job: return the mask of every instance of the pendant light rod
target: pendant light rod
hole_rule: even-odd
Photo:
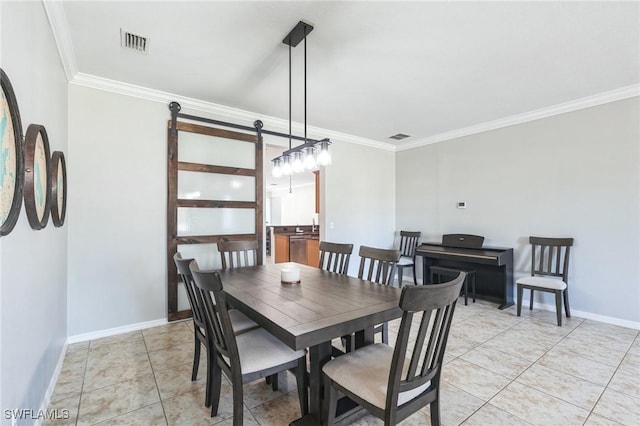
[[[307,50],[306,35],[305,33],[304,42],[304,137],[306,142],[307,134]]]
[[[292,141],[291,137],[292,131],[292,55],[291,57],[292,51],[292,47],[293,46],[289,45],[289,151],[292,147]],[[305,133],[305,141],[306,139],[306,131]]]
[[[284,175],[290,177],[290,194],[292,190],[291,183],[291,174],[313,169],[331,164],[331,157],[329,151],[330,140],[326,138],[320,141],[310,140],[307,136],[307,44],[306,36],[313,30],[314,27],[300,20],[284,39],[283,43],[289,46],[289,149],[277,157],[271,160],[273,165],[272,173],[274,177],[278,178]],[[304,133],[303,144],[294,148],[292,146],[292,53],[291,49],[299,44],[302,40],[304,43],[304,126]]]

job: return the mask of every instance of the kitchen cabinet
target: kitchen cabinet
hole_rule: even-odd
[[[319,267],[319,239],[306,239],[306,264],[313,267]]]
[[[290,261],[289,244],[289,237],[290,236],[286,235],[274,234],[275,246],[275,263],[282,263]]]
[[[318,267],[319,263],[319,241],[316,236],[302,235],[290,235],[274,234],[275,244],[275,263],[294,262],[311,266]]]

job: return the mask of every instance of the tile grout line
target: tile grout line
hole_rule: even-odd
[[[493,399],[507,387],[516,380],[514,378],[491,397],[486,401],[476,410],[464,419],[460,424],[464,423],[484,407]],[[527,319],[523,318],[523,319],[519,321],[507,328],[503,330],[491,338],[476,346],[470,350],[459,356],[464,355],[493,339],[498,336],[505,333],[510,330],[517,325],[525,321]],[[496,408],[523,421],[528,424],[532,424],[527,421],[514,414],[504,410],[496,406]],[[479,367],[484,368],[478,365],[473,363],[474,362],[466,361]],[[492,372],[495,374],[497,374],[508,379],[508,378],[498,373]],[[536,360],[531,365],[535,364]],[[520,376],[516,376],[516,378],[518,377]],[[454,385],[449,384],[452,386]]]
[[[164,405],[159,389],[159,387],[156,376],[156,372],[152,365],[146,340],[143,332],[141,331],[142,338],[150,368],[153,376],[156,389],[156,391],[158,394],[158,400],[162,409],[164,418],[167,425],[168,426],[169,424]]]
[[[88,345],[86,351],[86,356],[81,386],[77,410],[76,417],[75,425],[77,426],[80,420],[80,411],[82,402],[82,398],[84,391],[84,387],[87,371],[88,362],[90,354],[91,346],[91,340]]]

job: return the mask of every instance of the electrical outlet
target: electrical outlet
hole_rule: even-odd
[[[332,229],[334,229],[334,222],[330,222],[329,224],[329,228]]]
[[[458,202],[457,201],[456,207],[457,205],[457,208],[461,209],[465,209],[466,207],[466,202],[462,201]]]

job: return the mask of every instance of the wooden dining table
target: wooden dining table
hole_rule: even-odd
[[[331,340],[356,332],[355,340],[356,348],[373,342],[373,326],[401,317],[402,313],[398,306],[401,289],[377,284],[372,282],[295,263],[281,263],[220,271],[224,289],[228,296],[230,303],[294,350],[309,348],[309,416],[294,424],[319,424],[322,414],[323,401],[322,380],[322,366],[331,359]],[[281,284],[281,269],[299,268],[301,279],[299,284]]]

